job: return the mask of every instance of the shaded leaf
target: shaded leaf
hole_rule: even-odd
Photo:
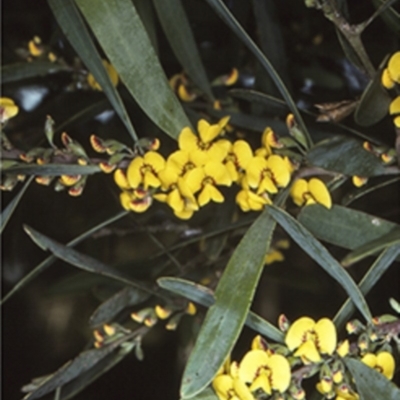
[[[93,349],[82,352],[74,359],[65,364],[53,374],[50,375],[40,382],[36,388],[24,397],[24,400],[33,400],[41,397],[53,391],[57,388],[66,384],[85,372],[89,370],[108,355],[113,352],[120,343],[111,343],[109,346],[98,349]]]
[[[184,297],[203,306],[208,307],[212,306],[215,302],[214,293],[211,289],[196,283],[182,279],[165,277],[166,278],[159,278],[157,282],[159,286],[165,289]],[[250,311],[247,316],[245,324],[252,329],[266,337],[278,342],[284,342],[284,336],[282,332],[270,323],[256,314]]]
[[[246,46],[255,56],[271,77],[283,98],[286,102],[289,108],[294,115],[299,125],[301,130],[307,138],[307,142],[310,147],[312,145],[312,141],[307,129],[295,103],[280,77],[268,59],[264,55],[249,36],[244,30],[225,5],[221,0],[206,0],[221,18],[232,30]]]
[[[48,0],[49,5],[57,21],[65,35],[83,62],[93,75],[103,90],[108,99],[126,127],[134,141],[138,141],[137,136],[129,118],[121,98],[117,90],[112,83],[108,74],[102,62],[100,55],[95,46],[83,20],[73,0]]]
[[[395,244],[386,249],[373,264],[358,285],[361,292],[364,296],[372,289],[400,253],[400,244]],[[341,329],[351,316],[351,315],[355,309],[349,298],[339,310],[333,320],[337,328]]]
[[[111,321],[119,312],[128,307],[137,304],[146,300],[150,297],[149,293],[144,292],[135,288],[126,287],[108,299],[99,306],[94,312],[91,316],[89,322],[92,327],[98,326]]]
[[[394,230],[380,237],[380,238],[367,243],[357,248],[353,251],[349,253],[346,257],[342,259],[341,263],[345,268],[363,259],[368,256],[375,254],[380,251],[392,245],[400,242],[400,229]]]
[[[387,91],[383,87],[381,83],[381,69],[378,70],[373,79],[369,82],[362,95],[354,114],[355,123],[365,127],[370,126],[378,122],[388,114],[389,106],[392,100]]]
[[[158,54],[159,47],[158,45],[157,30],[158,26],[156,26],[156,19],[151,1],[147,0],[133,0],[137,11],[149,37],[156,54]]]
[[[370,311],[364,297],[351,277],[320,242],[316,240],[314,236],[302,225],[298,221],[282,210],[273,206],[267,206],[268,213],[274,218],[299,246],[331,276],[341,285],[366,320],[370,321],[372,318]]]
[[[263,268],[265,255],[270,243],[275,224],[271,217],[264,211],[249,229],[235,250],[220,280],[215,293],[216,303],[209,309],[184,372],[181,387],[181,397],[190,398],[200,392],[209,384],[232,349],[239,335],[245,321],[260,276]],[[240,297],[235,289],[240,281]]]
[[[67,66],[45,61],[37,61],[33,62],[24,62],[6,65],[1,68],[2,84],[18,81],[24,79],[36,77],[46,76],[46,75],[64,71],[70,71],[71,73],[71,68]]]
[[[36,231],[32,227],[24,226],[26,232],[36,244],[44,250],[50,251],[57,257],[69,263],[74,266],[89,272],[110,278],[119,282],[136,288],[146,293],[155,294],[145,283],[139,281],[133,280],[121,272],[112,268],[105,264],[89,256],[83,254],[71,248],[61,244]]]
[[[156,125],[172,137],[176,139],[182,129],[190,124],[177,98],[170,88],[167,80],[144,27],[134,6],[130,0],[75,0],[93,31],[100,44],[131,94],[143,110]]]
[[[195,40],[186,14],[182,4],[181,0],[153,0],[154,5],[159,19],[173,51],[175,55],[186,72],[196,85],[212,100],[214,99],[211,89]]]
[[[360,361],[355,359],[345,358],[344,361],[347,367],[350,371],[355,381],[360,400],[375,400],[379,399],[390,400],[398,400],[400,397],[400,390],[394,383],[390,381],[382,374],[374,369],[369,367]]]
[[[0,305],[4,304],[10,298],[23,287],[51,265],[57,258],[54,256],[50,256],[38,265],[17,283],[4,298],[0,301]],[[67,246],[74,246],[78,244],[98,231],[108,225],[127,215],[128,213],[127,211],[123,211],[114,216],[103,221],[74,239],[67,244]]]
[[[13,165],[8,168],[3,168],[2,170],[7,173],[13,174],[49,176],[70,175],[88,175],[96,173],[102,170],[96,165],[88,165],[66,164],[45,164],[41,165],[37,164],[32,164],[20,163],[17,165]]]
[[[387,10],[386,8],[380,15],[384,21],[393,32],[398,36],[400,35],[400,14],[396,11],[394,7],[390,6]],[[372,0],[373,5],[377,8],[381,6],[385,3],[386,3],[390,2],[387,0]],[[392,3],[396,1],[397,0],[393,0]]]
[[[344,248],[353,250],[382,237],[390,232],[400,229],[400,225],[391,222],[366,213],[341,206],[335,205],[329,210],[320,205],[311,205],[303,208],[298,217],[299,222],[315,236],[319,239]]]
[[[356,175],[366,177],[377,175],[381,175],[385,173],[385,169],[378,158],[370,152],[365,150],[360,141],[350,138],[342,136],[336,136],[319,143],[310,150],[307,155],[307,159],[310,164],[327,170],[336,172],[351,176]]]
[[[16,208],[26,191],[33,179],[33,177],[30,177],[24,184],[22,188],[20,190],[17,195],[14,196],[14,197],[3,211],[0,216],[0,234],[2,233],[4,229],[11,217]]]

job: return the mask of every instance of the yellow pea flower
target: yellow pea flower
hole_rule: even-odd
[[[382,85],[387,88],[390,89],[394,87],[396,83],[400,83],[400,52],[396,52],[390,57],[387,68],[383,71],[381,79]]]
[[[318,203],[330,209],[332,205],[332,201],[328,190],[325,184],[320,180],[316,178],[312,178],[308,183],[305,179],[299,179],[295,181],[291,189],[290,194],[295,204],[299,206],[308,205]]]
[[[294,322],[290,327],[285,338],[285,342],[291,352],[292,351],[296,350],[293,356],[300,357],[305,364],[316,363],[322,361],[321,354],[325,354],[332,355],[336,347],[337,339],[336,329],[332,321],[324,317],[317,322],[308,317],[302,317]]]
[[[106,60],[102,60],[103,65],[105,68],[113,85],[113,86],[117,86],[119,81],[119,77],[117,72],[113,66]],[[87,81],[90,87],[95,90],[102,91],[102,89],[99,83],[95,80],[94,76],[90,73],[89,73],[87,77]]]
[[[393,377],[395,369],[395,361],[391,353],[387,352],[388,351],[384,351],[377,354],[369,353],[365,354],[361,361],[365,364],[383,374],[387,379],[391,380]]]

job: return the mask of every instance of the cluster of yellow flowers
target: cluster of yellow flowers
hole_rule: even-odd
[[[272,398],[276,400],[304,400],[306,395],[302,387],[302,380],[319,372],[319,381],[316,386],[317,390],[327,399],[346,400],[355,400],[360,399],[354,388],[354,384],[343,361],[344,356],[355,356],[368,366],[377,370],[389,379],[393,378],[395,367],[395,362],[391,353],[382,347],[373,352],[368,348],[358,354],[359,349],[351,351],[348,339],[337,345],[337,335],[335,326],[329,318],[323,318],[317,321],[307,317],[301,317],[289,326],[285,316],[280,316],[286,323],[285,345],[269,345],[261,336],[256,336],[252,342],[251,349],[245,354],[240,363],[228,359],[217,373],[212,383],[212,387],[220,400],[254,400],[258,398]],[[285,323],[280,322],[282,330]]]
[[[154,199],[168,204],[178,218],[185,219],[192,217],[193,213],[210,202],[223,203],[224,197],[218,187],[223,186],[230,187],[234,182],[241,188],[236,196],[236,202],[243,211],[260,211],[268,204],[272,204],[271,198],[282,188],[287,187],[291,179],[291,175],[296,166],[288,157],[274,153],[275,149],[283,147],[272,129],[266,128],[262,136],[261,147],[254,152],[247,141],[240,139],[232,143],[224,134],[230,117],[225,117],[215,124],[211,124],[202,118],[198,123],[198,136],[187,126],[181,132],[178,139],[179,150],[174,152],[166,159],[156,151],[149,151],[132,159],[126,171],[118,168],[114,173],[114,180],[122,191],[120,198],[123,207],[127,210],[142,212],[148,209]],[[321,180],[314,178],[308,182],[302,179],[295,182],[291,194],[296,204],[303,205],[318,202],[329,208],[331,207],[331,198],[328,190]]]
[[[387,68],[384,69],[381,77],[381,81],[383,86],[388,89],[393,89],[400,84],[400,50],[391,56],[388,62]],[[394,125],[398,128],[400,128],[400,96],[396,96],[389,106],[389,114],[394,116]]]

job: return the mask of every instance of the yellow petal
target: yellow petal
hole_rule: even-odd
[[[337,352],[340,357],[344,357],[349,353],[350,345],[348,340],[347,339],[341,343],[337,348]]]
[[[197,192],[201,189],[203,179],[205,178],[205,174],[203,168],[198,167],[191,170],[184,176],[184,180],[187,186],[191,193],[193,193],[193,194]]]
[[[389,112],[391,115],[400,113],[400,96],[397,96],[390,104],[389,108]]]
[[[290,180],[291,175],[287,164],[281,156],[275,155],[271,155],[267,161],[268,167],[273,174],[274,180],[279,187],[286,187]]]
[[[180,174],[185,171],[184,170],[185,166],[189,163],[189,152],[183,150],[179,150],[174,152],[168,157],[167,163],[167,167],[172,167],[170,168],[175,169],[178,174]]]
[[[122,189],[130,189],[130,186],[125,173],[122,169],[117,169],[114,173],[114,180],[118,187]]]
[[[220,134],[221,130],[220,126],[218,124],[208,125],[208,123],[204,120],[200,120],[199,123],[199,135],[203,143],[208,143],[212,141]],[[208,127],[203,123],[201,123],[201,121],[205,122],[208,126]]]
[[[336,347],[337,342],[337,338],[336,327],[330,319],[326,318],[322,318],[315,324],[314,330],[317,335],[318,339],[317,339],[319,351],[323,354],[327,354],[332,355]]]
[[[161,183],[163,190],[167,190],[168,189],[173,185],[177,183],[179,175],[178,176],[177,170],[171,167],[166,167],[166,168],[162,170],[158,173],[158,177],[161,182]]]
[[[272,180],[269,176],[265,176],[260,183],[258,187],[257,194],[261,194],[265,192],[267,192],[273,194],[277,193],[278,191],[278,189]]]
[[[297,179],[293,184],[290,191],[290,194],[292,198],[294,203],[299,206],[300,206],[304,205],[305,201],[305,197],[304,196],[308,191],[308,184],[306,180],[304,179]]]
[[[161,184],[161,182],[159,178],[151,171],[146,171],[143,178],[144,188],[147,189],[150,187],[158,188]]]
[[[189,127],[185,127],[181,132],[178,139],[178,142],[180,150],[185,150],[190,152],[193,149],[197,147],[197,143],[198,139],[197,137],[192,131]]]
[[[233,145],[232,147],[232,151],[236,157],[237,163],[239,168],[243,170],[245,170],[247,166],[247,165],[254,155],[250,146],[246,141],[242,140],[237,140]]]
[[[312,178],[308,183],[309,191],[313,197],[316,201],[317,202],[322,205],[329,209],[332,207],[332,202],[330,194],[325,184],[320,180],[316,178]]]
[[[246,175],[247,181],[250,187],[255,188],[257,188],[261,180],[262,174],[264,170],[265,170],[267,166],[267,162],[264,158],[260,157],[253,157],[249,162],[247,166]]]
[[[219,185],[230,186],[232,182],[228,171],[225,165],[219,162],[215,162],[211,161],[204,166],[204,170],[205,174],[206,175],[210,177],[214,180],[215,184]]]
[[[398,51],[392,55],[388,63],[388,69],[391,77],[394,82],[400,83],[400,52]]]
[[[223,374],[225,375],[220,375],[216,376],[212,383],[212,386],[214,390],[219,398],[221,400],[229,399],[229,391],[233,390],[233,379],[229,375]]]
[[[360,187],[366,184],[368,180],[368,178],[366,177],[357,176],[353,176],[352,178],[352,182],[354,186],[359,187]]]
[[[380,372],[388,379],[391,380],[393,377],[395,369],[395,361],[391,353],[384,351],[379,353],[378,353],[376,357],[376,367],[378,367]]]
[[[258,373],[259,369],[267,365],[268,361],[268,356],[265,351],[261,350],[252,350],[247,352],[240,363],[239,368],[239,377],[243,382],[250,383],[255,379]]]
[[[278,354],[274,354],[270,356],[267,364],[271,371],[271,378],[272,388],[282,393],[288,389],[290,383],[291,377],[291,372],[290,365],[288,361],[284,356]]]
[[[167,203],[175,212],[179,212],[183,211],[184,207],[184,201],[180,194],[179,190],[177,189],[173,189],[169,194],[167,199]]]
[[[162,155],[158,153],[153,151],[148,151],[144,156],[144,163],[150,165],[155,172],[159,172],[161,170],[165,168],[165,160]]]
[[[126,210],[130,210],[130,205],[131,197],[129,193],[125,191],[120,194],[120,200],[122,207]]]
[[[291,351],[299,347],[303,343],[304,335],[313,329],[315,325],[315,321],[308,317],[301,317],[292,324],[290,326],[285,338],[285,342],[288,347]]]
[[[269,395],[272,393],[270,379],[269,375],[270,373],[268,370],[268,376],[266,373],[262,373],[258,376],[255,379],[252,383],[250,387],[250,391],[255,391],[259,389],[261,389],[266,393]]]
[[[200,193],[198,199],[198,203],[200,207],[202,207],[209,203],[211,201],[217,202],[218,203],[222,203],[224,200],[224,198],[220,191],[214,186],[210,184],[206,184],[203,189]]]
[[[16,106],[13,100],[9,98],[5,97],[1,97],[0,100],[0,123],[3,123],[12,118],[18,114],[19,110],[18,106]]]
[[[316,346],[315,342],[312,340],[307,340],[307,341],[300,345],[300,346],[294,354],[295,357],[301,357],[304,363],[307,364],[310,362],[315,363],[317,363],[321,361],[321,357]]]
[[[388,89],[392,89],[395,85],[395,83],[393,79],[392,79],[388,69],[387,68],[383,70],[381,77],[381,82],[384,87]]]
[[[235,396],[229,399],[235,399],[235,397],[239,400],[255,400],[255,399],[250,390],[244,382],[238,378],[233,378],[233,383],[234,389],[237,395],[237,397]]]
[[[377,360],[376,359],[376,355],[372,353],[367,353],[362,357],[361,361],[368,366],[372,368],[374,368],[376,365]]]
[[[130,187],[133,188],[137,188],[142,182],[142,177],[141,168],[143,167],[144,163],[144,162],[143,158],[139,156],[134,159],[130,164],[128,168],[126,173],[128,182]]]

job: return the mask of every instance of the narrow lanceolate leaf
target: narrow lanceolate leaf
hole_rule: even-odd
[[[0,234],[2,233],[4,229],[11,217],[14,211],[22,198],[33,179],[33,177],[30,177],[24,184],[24,185],[20,190],[16,196],[14,197],[3,211],[0,216]]]
[[[4,84],[21,80],[29,78],[45,76],[55,73],[65,71],[71,71],[71,68],[67,66],[54,63],[47,61],[37,61],[33,62],[24,62],[6,65],[1,68],[2,83]]]
[[[398,400],[400,397],[400,390],[394,383],[390,381],[381,373],[372,368],[371,368],[360,361],[355,359],[345,358],[344,360],[346,365],[354,379],[358,393],[360,397],[360,400],[375,400],[379,399],[386,400]]]
[[[400,230],[400,225],[360,211],[337,205],[335,205],[329,210],[319,204],[304,207],[300,213],[298,219],[300,223],[316,237],[321,240],[347,249],[353,250],[377,240],[394,231]]]
[[[391,265],[396,258],[400,253],[400,244],[395,244],[386,249],[377,259],[359,283],[359,288],[364,297],[374,286]],[[349,319],[355,308],[349,299],[343,304],[343,305],[334,318],[334,322],[339,331]]]
[[[114,66],[131,94],[143,110],[156,125],[172,137],[177,138],[181,130],[190,124],[178,100],[171,89],[145,29],[131,0],[75,0],[79,7],[113,66]]]
[[[209,307],[215,303],[214,293],[209,288],[193,282],[178,278],[171,278],[167,277],[158,279],[157,282],[160,287],[182,296],[205,307]],[[284,342],[284,336],[282,332],[270,323],[256,314],[250,311],[247,316],[245,323],[248,327],[254,330],[264,336],[278,342]]]
[[[342,136],[336,136],[332,138],[322,141],[308,152],[307,159],[310,164],[330,171],[334,171],[346,175],[351,176],[356,175],[364,177],[368,177],[385,174],[385,170],[379,158],[363,148],[362,142],[354,139]]]
[[[266,70],[275,84],[283,98],[286,102],[289,108],[294,115],[303,133],[307,139],[308,146],[312,146],[312,140],[301,116],[293,99],[284,84],[282,80],[270,62],[252,40],[225,5],[222,0],[206,0],[210,5],[222,19],[232,30],[254,55],[261,64]]]
[[[356,284],[346,270],[332,256],[322,244],[305,228],[298,221],[282,210],[273,206],[268,206],[267,209],[270,214],[276,221],[309,256],[313,259],[330,275],[339,283],[368,322],[372,319],[370,311],[364,297]]]
[[[2,168],[2,171],[7,172],[7,174],[26,175],[52,176],[69,175],[88,175],[96,173],[101,171],[100,167],[96,165],[88,165],[66,164],[33,164],[19,163],[18,165],[14,165],[8,168]]]
[[[130,287],[126,287],[102,303],[94,312],[91,316],[89,322],[92,327],[100,326],[113,320],[116,315],[127,307],[135,305],[142,302],[146,300],[150,297],[149,293]]]
[[[394,244],[400,243],[400,228],[399,230],[395,230],[377,239],[367,243],[361,246],[348,254],[341,262],[344,267],[348,267],[361,260],[368,256],[375,254],[384,249]]]
[[[48,0],[49,5],[56,19],[62,30],[81,59],[93,75],[102,88],[105,94],[128,130],[134,141],[137,141],[137,136],[129,118],[121,98],[113,85],[103,64],[100,56],[94,44],[83,20],[75,5],[73,0]]]
[[[270,243],[272,234],[275,224],[273,219],[264,211],[249,229],[234,252],[221,278],[215,293],[216,303],[209,309],[193,350],[190,356],[183,375],[180,395],[184,398],[190,398],[201,392],[212,380],[216,373],[231,351],[238,337],[245,322],[263,266],[265,255]]]
[[[51,265],[56,260],[56,256],[50,256],[34,268],[15,285],[0,302],[0,306],[8,300],[16,293],[20,290]],[[101,229],[107,226],[128,214],[128,211],[122,211],[116,215],[103,221],[85,232],[68,243],[67,246],[75,246]]]
[[[179,61],[186,72],[196,85],[212,100],[213,96],[211,89],[204,67],[202,63],[192,31],[181,0],[153,0],[153,2],[163,29],[173,50],[176,57]]]
[[[121,283],[131,286],[148,293],[154,294],[152,290],[147,287],[145,283],[131,279],[121,272],[112,268],[105,264],[89,256],[83,254],[73,249],[59,243],[38,232],[32,228],[24,225],[24,228],[27,233],[36,244],[44,250],[47,250],[51,252],[57,257],[70,264],[86,271],[110,278]]]

